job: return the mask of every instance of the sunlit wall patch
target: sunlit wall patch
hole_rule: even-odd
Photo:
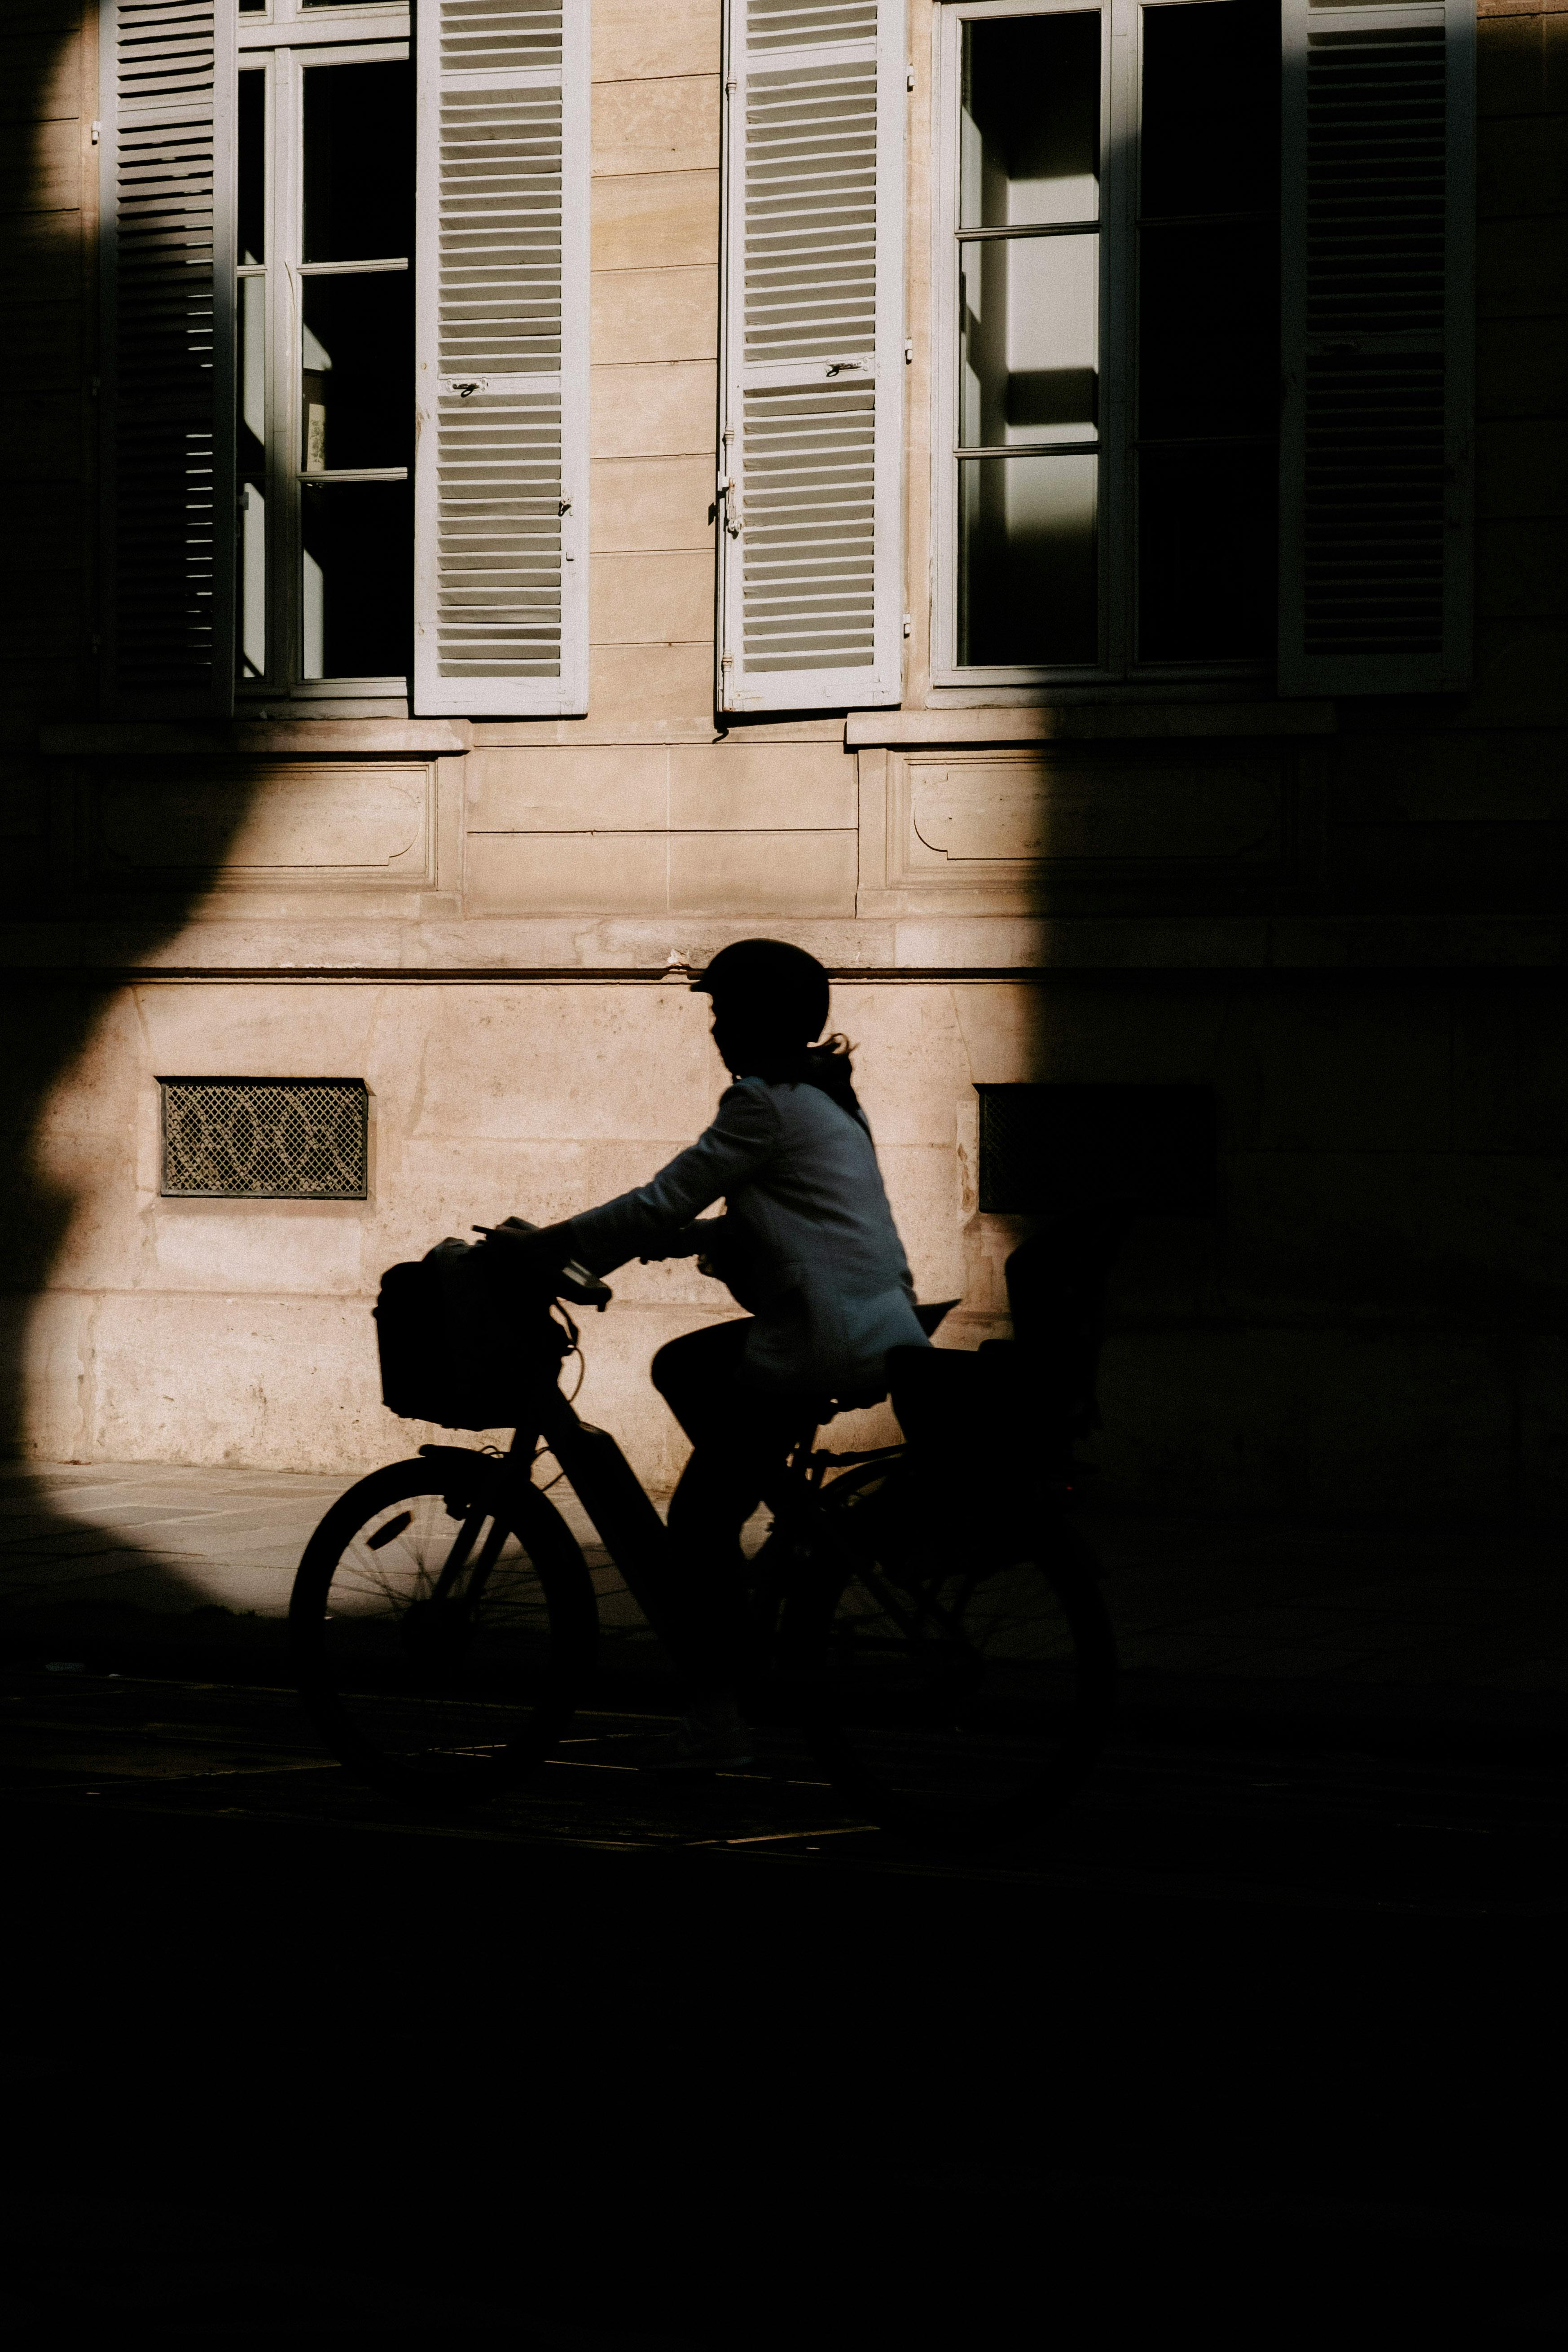
[[[160,1077],[162,1150],[160,1192],[163,1196],[270,1199],[365,1199],[368,1192],[368,1091],[363,1080],[349,1078]]]

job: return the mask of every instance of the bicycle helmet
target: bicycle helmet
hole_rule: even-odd
[[[750,939],[727,945],[691,983],[692,992],[708,993],[726,1021],[744,1028],[755,1027],[804,1045],[817,1039],[828,1018],[830,990],[827,972],[815,957],[790,943],[766,939]]]

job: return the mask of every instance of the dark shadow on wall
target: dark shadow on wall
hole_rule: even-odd
[[[99,1182],[134,1182],[134,1142],[110,1087],[89,1131],[61,1131],[52,1106],[121,992],[117,975],[156,961],[205,896],[253,798],[252,780],[214,781],[195,860],[149,892],[117,886],[98,871],[98,804],[106,787],[129,795],[163,772],[160,761],[71,761],[42,752],[41,730],[97,718],[97,256],[89,202],[97,173],[94,13],[79,0],[5,0],[0,8],[0,283],[9,361],[0,410],[10,463],[0,510],[0,830],[11,892],[5,948],[5,1045],[0,1087],[5,1177],[0,1219],[0,1448],[13,1461],[29,1444],[28,1392],[43,1381],[88,1383],[89,1365],[61,1359],[86,1328],[86,1299],[49,1292],[69,1229]],[[35,1583],[39,1561],[81,1559],[96,1543],[137,1569],[138,1590],[184,1611],[193,1594],[176,1570],[129,1547],[126,1537],[58,1513],[46,1491],[19,1466],[0,1487],[0,1608],[16,1635],[18,1614],[3,1597]]]

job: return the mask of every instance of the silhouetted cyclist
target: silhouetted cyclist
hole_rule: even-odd
[[[712,998],[714,1042],[732,1079],[710,1129],[645,1186],[566,1222],[525,1235],[499,1231],[489,1242],[526,1280],[548,1281],[570,1257],[603,1276],[631,1259],[692,1255],[726,1284],[751,1318],[707,1328],[668,1342],[654,1358],[651,1376],[695,1447],[668,1514],[673,1540],[669,1591],[648,1595],[653,1616],[690,1683],[689,1709],[680,1730],[647,1760],[667,1769],[705,1769],[750,1761],[751,1743],[735,1696],[747,1631],[739,1537],[776,1467],[801,1436],[814,1401],[880,1398],[889,1348],[928,1344],[914,1311],[912,1281],[885,1193],[869,1129],[854,1092],[849,1049],[842,1036],[822,1037],[830,1008],[828,975],[814,957],[785,942],[751,939],[723,949],[692,987]],[[720,1197],[726,1215],[692,1224]]]

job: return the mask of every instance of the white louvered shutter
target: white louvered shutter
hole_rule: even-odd
[[[103,0],[100,42],[101,536],[103,703],[117,717],[224,716],[232,707],[235,663],[234,185],[235,55],[233,0]]]
[[[587,434],[589,114],[588,0],[422,0],[417,19],[418,146],[416,257],[416,708],[421,714],[555,715],[584,712],[587,688]]]
[[[1283,0],[1283,372],[1279,686],[1284,694],[1337,696],[1454,689],[1468,682],[1470,661],[1474,182],[1474,0],[1442,0],[1439,5],[1314,5],[1314,0]]]
[[[903,0],[728,0],[725,63],[725,203],[719,512],[721,520],[718,707],[734,711],[893,704],[900,698],[902,614],[903,206],[907,66]]]

